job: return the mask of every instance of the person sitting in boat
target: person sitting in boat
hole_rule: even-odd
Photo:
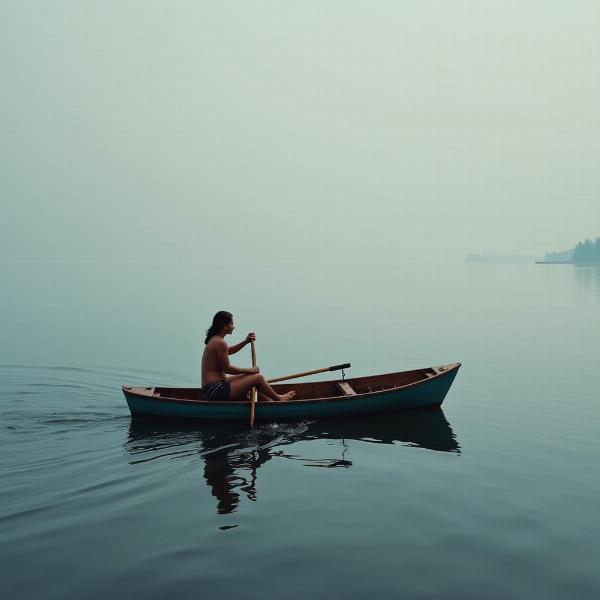
[[[229,355],[237,353],[246,345],[256,339],[255,332],[248,333],[244,341],[229,347],[225,340],[225,336],[233,333],[235,327],[232,314],[226,311],[220,311],[215,314],[211,327],[207,331],[202,359],[202,390],[208,401],[215,401],[243,399],[251,388],[257,387],[259,401],[286,401],[292,399],[295,394],[294,390],[282,395],[276,393],[260,372],[259,367],[242,368],[231,365],[229,359]]]

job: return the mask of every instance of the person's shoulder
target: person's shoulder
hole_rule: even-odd
[[[225,347],[226,348],[228,347],[226,341],[222,338],[215,336],[208,341],[207,347],[211,346],[215,348],[221,348]]]

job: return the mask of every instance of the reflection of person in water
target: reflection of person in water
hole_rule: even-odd
[[[224,444],[223,437],[212,437],[201,441],[205,464],[204,469],[204,475],[206,482],[211,488],[212,494],[218,500],[217,509],[218,514],[227,514],[235,511],[240,501],[240,496],[236,488],[246,493],[249,499],[256,500],[256,473],[258,468],[272,458],[269,448],[261,448],[251,451],[240,450],[237,444],[234,448],[229,444]],[[239,474],[240,471],[249,471],[249,479]]]
[[[193,454],[197,456],[199,450],[204,463],[203,476],[217,502],[217,513],[228,514],[236,511],[243,493],[251,500],[257,500],[257,469],[275,457],[298,461],[306,466],[332,468],[351,467],[352,445],[347,443],[352,440],[366,443],[389,444],[396,443],[439,451],[460,454],[460,448],[452,429],[440,408],[404,412],[401,419],[390,419],[388,415],[373,415],[366,419],[353,418],[299,423],[271,427],[267,425],[254,429],[250,440],[245,425],[217,424],[170,423],[135,419],[131,420],[127,450],[136,457],[132,464],[138,464],[158,458],[163,453],[167,456],[173,456],[173,447],[193,445]],[[294,452],[296,442],[327,439],[339,442],[333,456],[325,458],[310,458]],[[191,455],[186,451],[181,457]]]
[[[217,512],[223,514],[234,512],[240,503],[239,490],[246,493],[249,499],[256,500],[257,469],[274,457],[300,461],[306,466],[330,468],[349,468],[353,463],[345,457],[348,451],[347,440],[359,440],[365,442],[389,444],[399,442],[413,446],[444,452],[460,453],[460,447],[441,408],[435,408],[404,413],[402,419],[394,420],[385,415],[371,415],[368,420],[351,418],[334,421],[326,420],[287,427],[281,425],[275,430],[278,440],[277,446],[273,447],[273,431],[268,428],[255,430],[259,448],[255,450],[244,449],[245,434],[241,432],[231,435],[213,435],[204,437],[201,442],[205,464],[204,477],[218,503]],[[340,441],[340,456],[317,459],[311,459],[292,453],[285,452],[282,448],[307,439],[331,439]]]

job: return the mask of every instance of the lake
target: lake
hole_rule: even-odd
[[[553,265],[397,261],[383,253],[378,263],[325,255],[318,266],[287,259],[260,264],[252,256],[211,265],[198,261],[1,261],[0,377],[1,555],[3,592],[7,597],[38,598],[287,598],[583,598],[600,597],[600,525],[598,519],[600,432],[598,341],[600,330],[600,268]],[[205,329],[220,308],[233,312],[237,326],[232,342],[256,330],[258,363],[268,377],[351,361],[350,377],[459,362],[463,365],[441,409],[348,419],[259,424],[253,431],[241,425],[132,421],[120,385],[197,385]],[[249,349],[231,357],[235,365],[250,366]]]

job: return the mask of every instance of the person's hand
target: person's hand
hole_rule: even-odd
[[[250,343],[255,341],[256,340],[256,336],[254,332],[251,332],[247,334],[245,341],[246,343]]]
[[[249,370],[249,374],[256,374],[260,373],[260,370],[258,366],[254,366],[256,367],[251,367]]]

